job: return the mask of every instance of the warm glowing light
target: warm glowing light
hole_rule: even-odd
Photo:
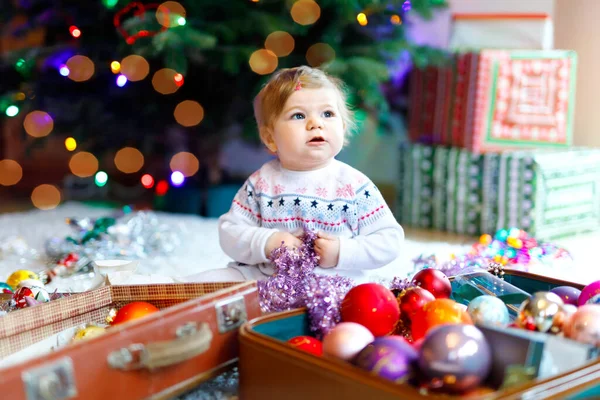
[[[112,61],[110,65],[111,71],[115,74],[119,73],[121,69],[121,64],[117,61]]]
[[[92,154],[88,152],[78,152],[71,157],[69,164],[70,169],[73,174],[79,177],[88,177],[94,175],[98,170],[99,164],[97,158]]]
[[[315,23],[319,19],[321,12],[319,5],[315,1],[311,0],[297,0],[293,5],[291,9],[291,15],[293,20],[297,23],[301,25],[309,25]]]
[[[164,180],[162,180],[157,183],[155,191],[158,196],[164,196],[167,192],[169,188],[168,182]]]
[[[364,26],[368,24],[368,22],[366,14],[361,12],[357,15],[357,19],[358,23],[362,26]]]
[[[335,50],[329,45],[325,43],[317,43],[309,47],[306,54],[306,58],[309,64],[314,67],[317,67],[323,64],[333,61],[335,58]]]
[[[36,187],[33,191],[31,195],[31,200],[34,206],[39,209],[44,210],[48,210],[56,208],[59,204],[61,200],[61,194],[59,190],[56,186],[47,184],[43,184]]]
[[[77,55],[72,57],[67,61],[66,65],[70,71],[68,77],[72,80],[76,82],[81,82],[89,80],[94,74],[95,70],[94,64],[90,58],[81,55]]]
[[[172,171],[178,171],[184,175],[182,176],[188,177],[192,176],[198,172],[199,168],[199,162],[197,158],[191,153],[187,152],[179,152],[172,157],[170,163],[170,167]]]
[[[77,148],[77,144],[76,140],[72,137],[69,137],[65,139],[65,148],[69,151],[73,151]]]
[[[398,15],[392,15],[390,18],[390,22],[395,25],[399,25],[402,24],[402,21],[400,16]]]
[[[289,33],[282,31],[275,31],[268,35],[265,41],[265,48],[269,50],[279,57],[284,57],[288,55],[293,51],[295,44],[294,38]]]
[[[124,147],[117,152],[114,158],[115,165],[119,171],[126,173],[134,173],[139,171],[143,167],[144,163],[144,157],[142,153],[137,149],[132,147]]]
[[[143,186],[147,189],[149,189],[153,187],[154,185],[154,178],[149,174],[144,174],[141,178],[141,182]]]
[[[120,64],[120,71],[128,80],[133,82],[142,80],[146,78],[149,74],[150,68],[148,61],[144,58],[138,55],[129,55],[122,60]]]
[[[15,93],[14,99],[15,97],[15,100],[21,101],[25,100],[26,97],[25,94],[26,93],[20,92],[16,94]]]
[[[264,75],[272,73],[277,67],[278,63],[278,59],[276,55],[271,50],[261,49],[256,51],[250,56],[249,63],[252,71],[260,75]]]
[[[0,185],[5,186],[11,186],[16,184],[22,179],[23,173],[22,168],[19,163],[13,160],[9,159],[0,160]]]
[[[41,111],[32,111],[26,115],[23,123],[25,131],[30,135],[37,138],[46,136],[52,132],[54,125],[53,120],[51,116],[45,112]]]
[[[174,69],[164,68],[155,72],[153,76],[152,81],[153,86],[156,91],[162,94],[171,94],[176,92],[180,88],[176,83],[174,78],[177,73]]]
[[[72,36],[76,38],[79,38],[81,35],[81,30],[79,29],[75,26],[70,26],[69,31]]]
[[[202,106],[198,102],[190,100],[186,100],[179,103],[176,107],[174,111],[174,117],[177,122],[181,125],[187,127],[198,125],[202,120],[204,116],[204,111]]]
[[[166,1],[158,6],[156,13],[156,18],[159,24],[168,28],[177,26],[181,26],[185,25],[186,10],[179,2],[173,1]]]

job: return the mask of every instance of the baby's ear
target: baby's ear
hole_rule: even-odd
[[[277,147],[274,141],[273,136],[273,132],[271,128],[263,126],[259,128],[259,131],[260,137],[262,141],[269,150],[271,152],[274,154],[277,152]]]

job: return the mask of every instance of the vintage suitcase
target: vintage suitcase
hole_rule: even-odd
[[[266,315],[245,323],[240,329],[240,398],[245,399],[326,399],[337,398],[346,400],[373,399],[381,400],[438,398],[438,396],[425,395],[415,388],[408,385],[399,385],[370,374],[343,361],[332,358],[314,356],[287,345],[285,341],[295,336],[309,334],[307,317],[304,308],[285,312]],[[468,398],[502,399],[587,399],[600,396],[600,361],[595,361],[575,370],[547,379],[535,381],[483,396]],[[518,271],[507,271],[505,280],[530,293],[537,291],[548,290],[555,286],[570,285],[581,288],[581,286],[558,280]]]
[[[118,308],[132,301],[147,301],[162,310],[138,320],[111,327],[101,336],[59,348],[46,354],[0,369],[0,397],[14,400],[27,399],[126,399],[166,398],[182,392],[234,365],[238,355],[238,329],[242,322],[260,316],[260,310],[256,282],[238,283],[219,282],[215,283],[198,283],[119,286],[107,286],[88,292],[67,297],[34,307],[9,313],[0,319],[0,350],[2,358],[28,348],[46,338],[72,327],[87,323],[103,323],[111,308]]]

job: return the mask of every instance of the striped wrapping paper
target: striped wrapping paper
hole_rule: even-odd
[[[396,208],[396,217],[400,222],[409,226],[428,228],[432,228],[433,186],[433,168],[434,148],[430,146],[418,145],[401,147],[400,168],[400,182],[398,186],[398,205]]]

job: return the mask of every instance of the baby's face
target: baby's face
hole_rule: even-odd
[[[274,122],[272,135],[277,149],[277,154],[283,167],[292,170],[311,170],[325,167],[342,149],[344,137],[344,125],[338,105],[339,97],[333,89],[327,88],[310,89],[302,88],[293,93],[288,99],[281,114]]]

